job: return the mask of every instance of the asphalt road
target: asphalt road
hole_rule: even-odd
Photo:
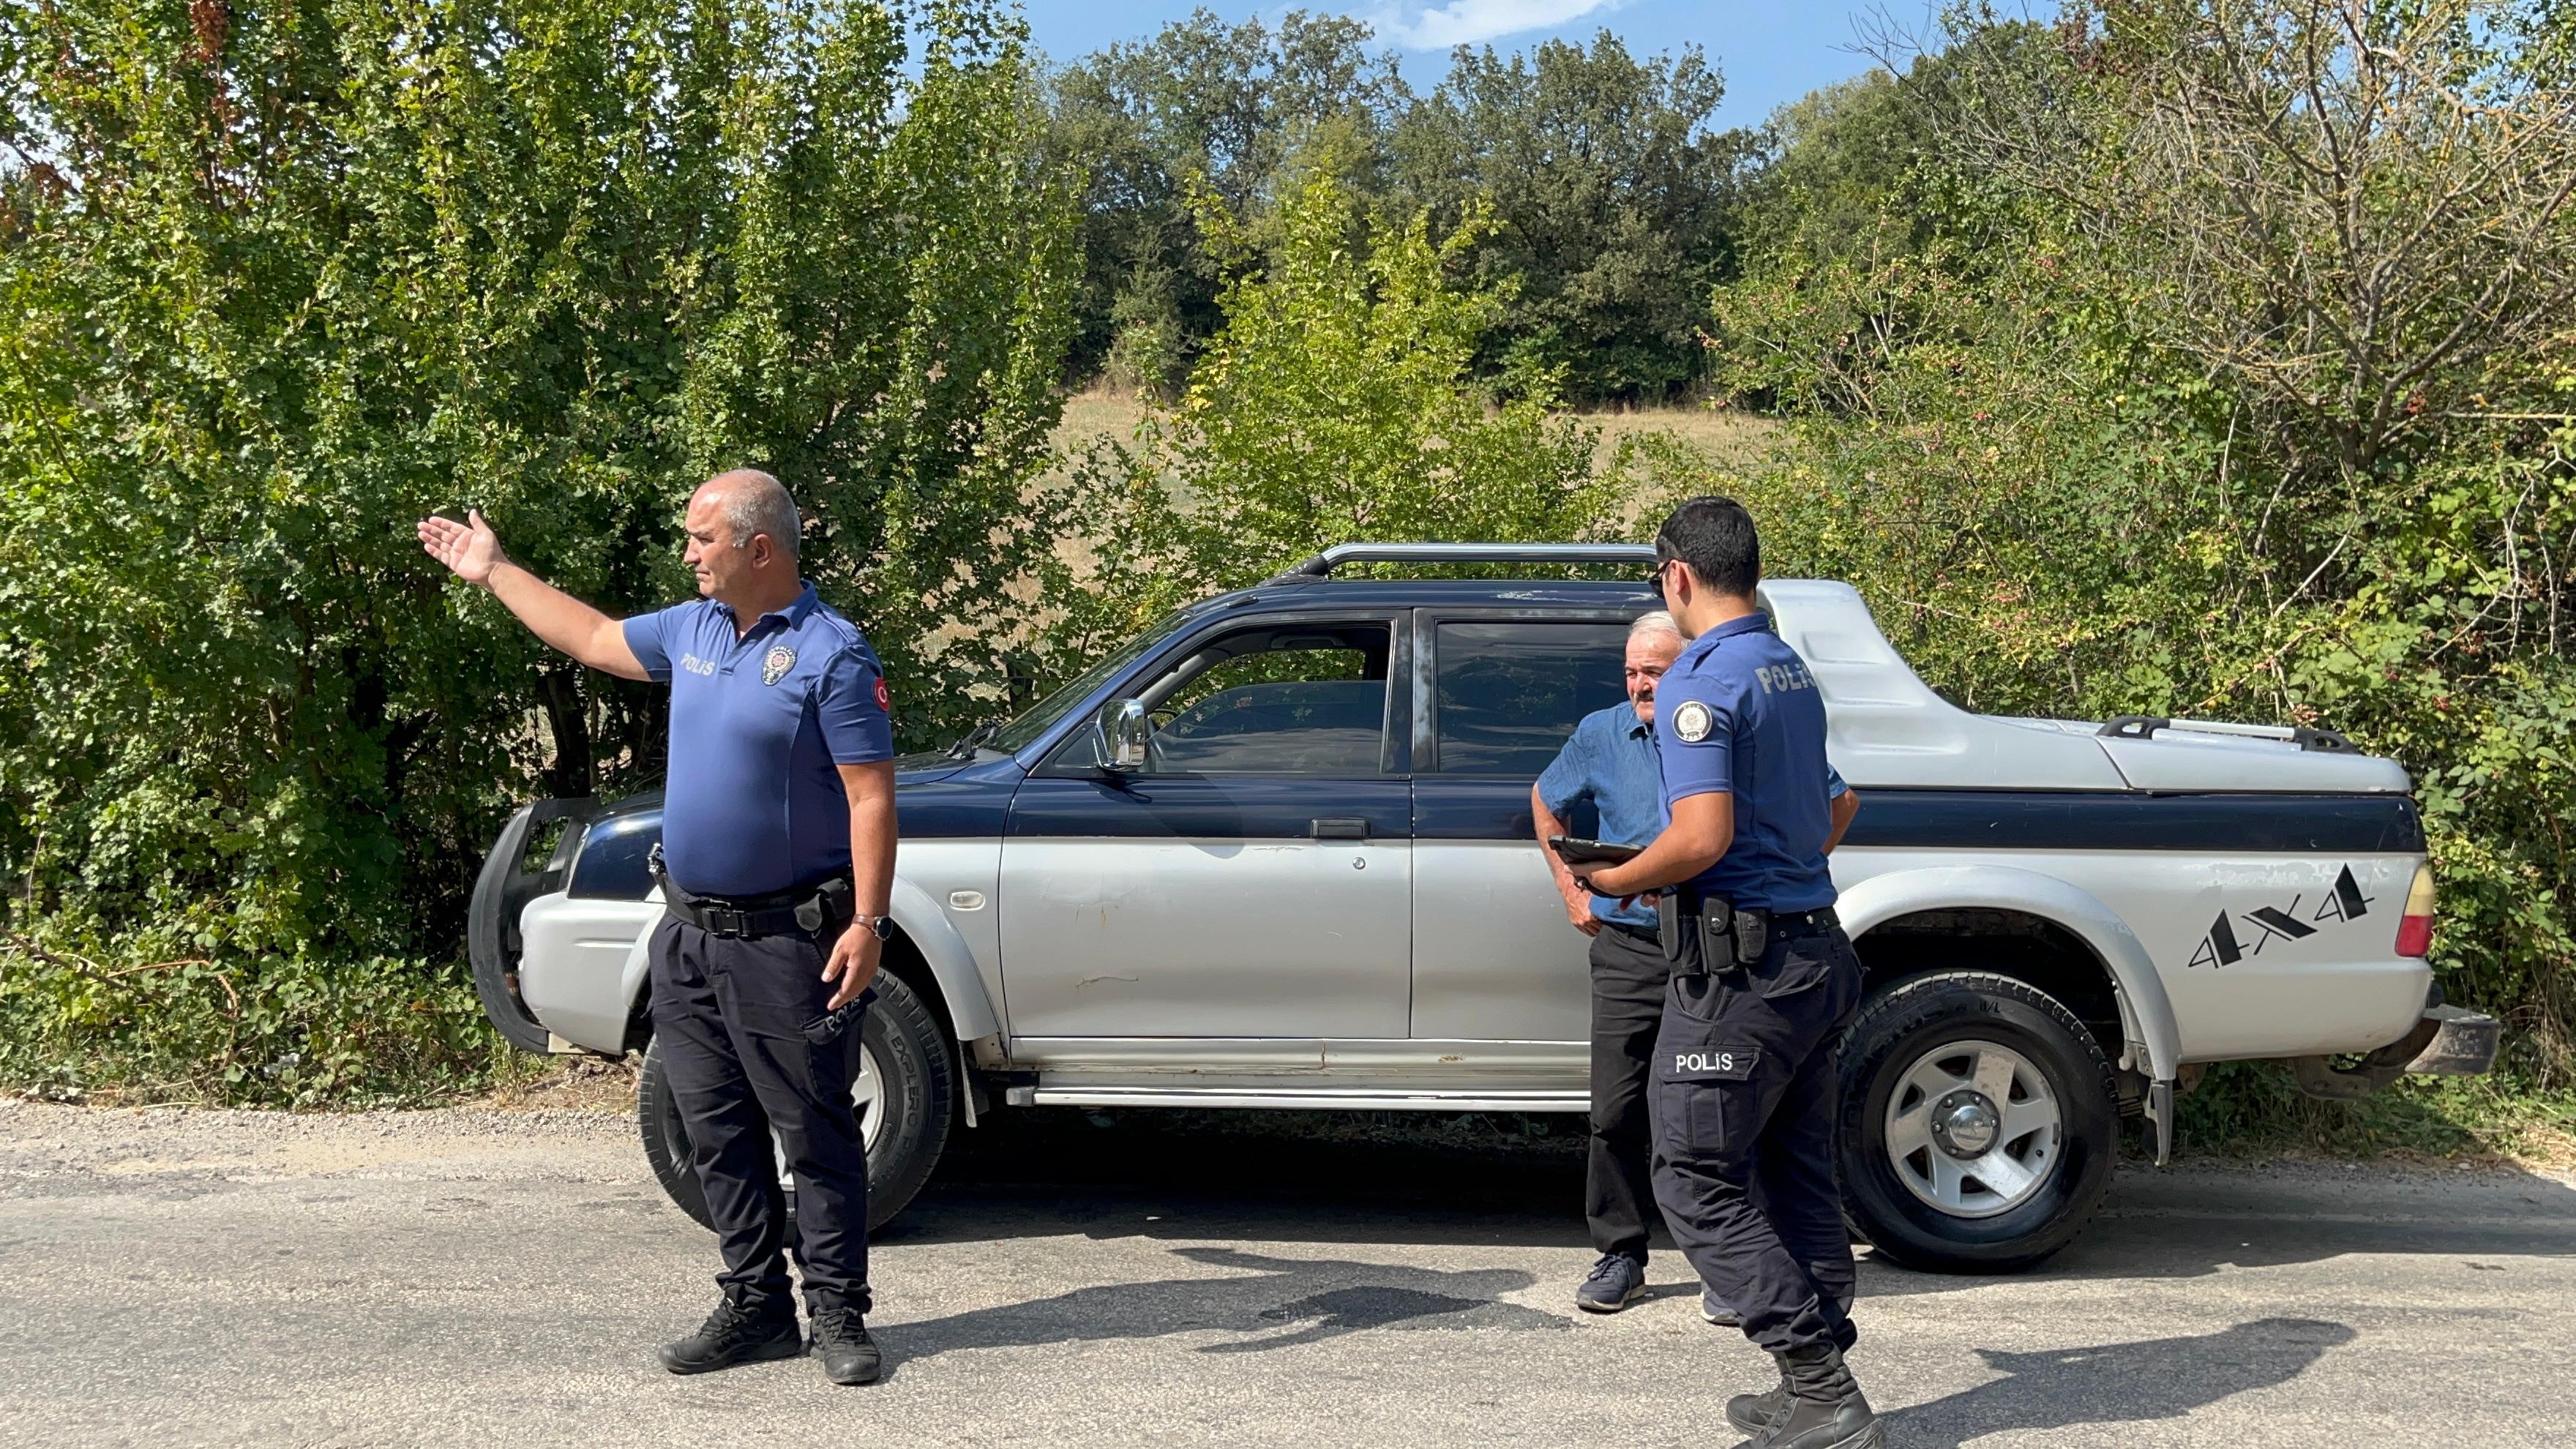
[[[1696,1283],[1669,1252],[1654,1259],[1655,1298],[1611,1319],[1575,1314],[1569,1292],[1590,1258],[1574,1208],[1580,1173],[1569,1136],[1517,1142],[1472,1119],[1423,1119],[1336,1143],[1256,1115],[1091,1122],[1076,1112],[1025,1113],[972,1135],[930,1192],[879,1241],[875,1327],[892,1367],[879,1387],[831,1389],[808,1360],[681,1380],[657,1368],[653,1345],[693,1326],[711,1301],[712,1242],[660,1197],[624,1119],[579,1111],[332,1116],[116,1111],[0,1102],[0,1442],[31,1444],[825,1443],[859,1445],[1729,1445],[1723,1397],[1768,1378],[1767,1359],[1696,1317]],[[2310,1167],[2126,1171],[2087,1237],[2038,1274],[1997,1281],[1919,1275],[1864,1260],[1857,1367],[1899,1446],[2545,1444],[2576,1442],[2576,1184],[2543,1174]]]

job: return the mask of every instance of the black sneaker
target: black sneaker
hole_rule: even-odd
[[[661,1363],[673,1374],[694,1374],[725,1368],[741,1363],[798,1357],[804,1350],[792,1306],[783,1311],[743,1305],[729,1297],[721,1301],[695,1334],[661,1348]]]
[[[1616,1313],[1643,1296],[1646,1287],[1644,1265],[1622,1254],[1610,1253],[1600,1257],[1576,1293],[1576,1305],[1582,1310],[1595,1313]]]
[[[1706,1322],[1719,1327],[1741,1327],[1741,1321],[1738,1315],[1719,1298],[1712,1289],[1704,1287],[1701,1302],[1701,1311]]]
[[[813,1314],[812,1350],[821,1359],[827,1379],[840,1386],[874,1383],[881,1374],[882,1356],[864,1327],[861,1312],[847,1308],[824,1308]]]

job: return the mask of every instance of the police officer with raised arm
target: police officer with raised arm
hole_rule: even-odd
[[[1834,1176],[1832,1146],[1840,1038],[1861,1002],[1862,968],[1835,916],[1826,858],[1858,807],[1826,760],[1826,713],[1812,674],[1754,603],[1760,548],[1750,514],[1731,499],[1699,496],[1678,507],[1658,532],[1656,581],[1689,643],[1659,685],[1656,730],[1667,824],[1639,856],[1614,865],[1573,867],[1604,897],[1657,892],[1662,942],[1674,961],[1654,1057],[1655,1189],[1669,1226],[1703,1280],[1739,1314],[1745,1335],[1776,1358],[1782,1381],[1766,1393],[1737,1395],[1726,1414],[1756,1449],[1877,1449],[1885,1435],[1842,1357],[1857,1336],[1848,1318],[1856,1280]]]
[[[737,469],[702,483],[686,507],[686,556],[703,599],[617,621],[555,589],[507,559],[481,515],[419,522],[422,545],[463,580],[487,588],[544,642],[594,669],[671,685],[669,769],[657,870],[668,905],[650,940],[651,1018],[724,1258],[721,1302],[696,1333],[662,1349],[663,1365],[682,1374],[807,1353],[782,1252],[794,1254],[812,1327],[811,1349],[834,1384],[874,1382],[881,1359],[866,1331],[866,1158],[852,1099],[867,989],[879,966],[896,844],[890,717],[881,666],[858,629],[819,600],[797,571],[801,523],[787,489],[765,472]],[[772,1133],[797,1184],[792,1242]]]
[[[1642,845],[1661,829],[1662,793],[1654,736],[1656,688],[1684,644],[1672,615],[1658,609],[1635,620],[1625,643],[1622,668],[1627,700],[1585,716],[1531,791],[1536,834],[1574,927],[1590,938],[1591,1027],[1589,1139],[1584,1211],[1598,1259],[1575,1294],[1578,1308],[1597,1313],[1619,1312],[1643,1294],[1653,1200],[1646,1087],[1669,975],[1651,906],[1595,896],[1555,853],[1551,838],[1571,833],[1564,820],[1587,801],[1598,814],[1597,836],[1604,841]],[[1705,1294],[1704,1311],[1715,1321],[1727,1318],[1722,1306]]]

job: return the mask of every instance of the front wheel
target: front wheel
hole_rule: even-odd
[[[948,1136],[955,1094],[951,1061],[939,1023],[918,994],[892,972],[880,972],[873,985],[877,996],[862,1019],[860,1072],[852,1093],[868,1161],[868,1227],[872,1232],[896,1216],[927,1181]],[[669,1198],[702,1226],[712,1227],[702,1185],[693,1166],[691,1143],[663,1068],[658,1037],[645,1050],[638,1083],[638,1121],[648,1162]],[[792,1216],[795,1192],[781,1153],[779,1169]]]
[[[2057,1000],[2020,981],[1988,973],[1952,972],[1904,980],[1867,1003],[1845,1039],[1838,1148],[1846,1214],[1854,1231],[1895,1263],[1938,1271],[2004,1273],[2038,1264],[2076,1237],[2107,1194],[2116,1153],[2116,1086],[2111,1064],[2083,1024]]]

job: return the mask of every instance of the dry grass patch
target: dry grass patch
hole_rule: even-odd
[[[1622,441],[1651,434],[1664,434],[1692,446],[1724,470],[1750,470],[1775,453],[1788,436],[1781,423],[1732,408],[1701,404],[1572,413],[1584,423],[1599,430],[1600,442],[1595,455],[1595,469],[1609,467]],[[1066,397],[1062,419],[1053,437],[1057,471],[1063,469],[1087,447],[1101,439],[1126,442],[1154,409],[1129,393],[1096,386]]]

